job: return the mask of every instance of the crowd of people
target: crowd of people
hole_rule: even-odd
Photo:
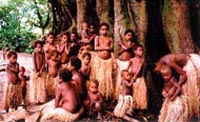
[[[79,40],[79,35],[75,32],[68,33],[64,32],[56,36],[51,32],[47,34],[45,41],[40,40],[34,41],[33,45],[34,49],[33,55],[33,65],[34,67],[30,77],[24,75],[25,69],[17,63],[17,54],[14,50],[7,53],[7,59],[10,61],[6,67],[6,72],[8,77],[8,81],[5,86],[3,102],[3,107],[8,113],[11,108],[17,110],[19,105],[24,104],[25,110],[28,105],[42,105],[40,109],[40,121],[54,119],[58,119],[64,121],[72,121],[76,120],[84,113],[88,116],[97,116],[98,119],[102,119],[102,113],[106,108],[104,103],[116,106],[112,111],[114,116],[128,120],[127,118],[132,117],[133,113],[139,115],[144,115],[147,108],[148,97],[146,81],[143,72],[145,62],[144,53],[144,46],[136,41],[134,32],[130,29],[126,30],[122,38],[121,42],[118,43],[117,53],[114,53],[114,40],[108,36],[109,26],[105,23],[101,23],[99,27],[99,36],[96,32],[94,25],[84,22],[82,26],[82,31]],[[200,70],[200,56],[196,54],[186,55],[188,54],[168,54],[160,59],[156,66],[155,71],[162,75],[164,82],[164,86],[162,94],[165,98],[163,104],[159,117],[158,116],[160,122],[166,122],[174,120],[179,121],[187,121],[193,116],[199,118],[200,95],[199,94]],[[172,69],[179,74],[179,79],[173,76]],[[28,80],[30,84],[26,84]]]

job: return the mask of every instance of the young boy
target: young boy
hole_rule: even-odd
[[[85,82],[90,79],[89,78],[89,77],[91,69],[90,62],[91,58],[91,54],[89,53],[84,53],[82,57],[82,66],[79,72],[83,75],[83,78]]]
[[[69,54],[69,57],[74,56],[78,56],[79,51],[80,47],[79,42],[78,33],[74,31],[72,33],[71,31],[70,38],[71,43],[72,41],[71,46],[71,50]]]
[[[134,34],[134,32],[132,30],[128,29],[127,31],[126,29],[124,36],[122,40],[118,45],[118,54],[119,56],[117,60],[116,58],[116,62],[118,67],[117,72],[116,79],[115,90],[114,97],[117,101],[120,92],[121,82],[121,71],[125,69],[127,69],[128,65],[129,65],[129,61],[133,56],[133,47],[136,43],[137,42],[133,42]]]
[[[84,22],[82,26],[81,39],[80,41],[81,45],[81,50],[85,51],[86,50],[90,51],[91,49],[92,51],[92,47],[91,44],[92,46],[92,41],[94,41],[94,37],[96,37],[94,35],[90,36],[89,35],[89,30],[88,23],[86,22]]]
[[[184,122],[189,121],[189,119],[188,112],[189,114],[188,106],[188,102],[186,98],[182,95],[180,94],[181,92],[181,87],[177,82],[175,78],[175,77],[172,76],[172,71],[168,65],[163,65],[160,70],[162,76],[164,80],[164,87],[162,93],[165,98],[164,102],[163,103],[161,111],[159,117],[159,122],[161,122],[176,121]]]
[[[8,58],[9,62],[6,67],[6,71],[8,80],[9,81],[5,83],[4,95],[3,100],[2,108],[8,112],[9,112],[9,108],[11,108],[17,110],[19,105],[21,104],[22,98],[22,90],[20,84],[19,75],[18,77],[19,71],[19,64],[17,62],[17,53],[14,51],[9,51],[7,55],[7,60]]]
[[[26,81],[30,80],[29,79],[29,77],[27,76],[25,76],[24,72],[25,74],[25,68],[24,67],[20,67],[19,70],[19,77],[22,89],[22,94],[24,105],[26,105],[26,90],[27,92],[26,87]]]
[[[54,100],[50,102],[45,104],[41,109],[40,115],[41,115],[40,120],[41,122],[50,120],[53,121],[74,121],[78,119],[83,112],[81,105],[80,97],[78,91],[75,86],[71,82],[72,75],[70,71],[66,69],[61,69],[58,74],[59,80],[60,83],[57,85],[56,89],[55,102]]]
[[[183,54],[179,53],[177,54],[168,54],[160,58],[156,66],[155,71],[157,71],[159,72],[162,65],[166,64],[176,72],[179,76],[178,84],[182,87],[182,91],[183,95],[188,96],[189,110],[189,116],[192,117],[193,115],[197,118],[199,119],[200,117],[200,112],[199,114],[200,108],[200,103],[199,98],[200,100],[200,95],[199,91],[200,89],[199,85],[200,77],[200,56],[197,54]]]
[[[55,36],[54,33],[50,32],[49,32],[47,36],[46,43],[43,48],[45,53],[45,57],[46,61],[50,58],[50,55],[51,51],[57,50],[56,45],[54,43]]]
[[[79,58],[75,57],[71,57],[69,60],[68,69],[71,73],[72,71],[72,82],[77,88],[81,95],[83,95],[83,86],[82,88],[83,84],[83,80],[82,76],[79,72],[80,69],[82,64],[81,65],[81,60]]]
[[[181,87],[177,82],[175,78],[175,77],[172,76],[172,71],[169,66],[165,65],[164,64],[161,68],[161,72],[160,70],[162,76],[164,80],[164,85],[163,89],[162,94],[166,99],[167,97],[170,101],[174,101],[177,96],[181,93]]]
[[[68,33],[64,32],[66,33],[62,33],[61,36],[61,43],[57,45],[57,49],[60,56],[60,61],[63,68],[67,66],[66,65],[69,59],[69,54],[71,47],[68,41],[69,40]]]
[[[89,115],[92,115],[97,112],[98,114],[97,118],[100,119],[101,119],[101,114],[100,114],[102,106],[103,98],[101,94],[98,89],[99,84],[97,80],[91,80],[86,83],[88,83],[87,86],[88,89],[87,96],[86,100],[84,100],[84,103],[86,107],[89,112]]]
[[[58,52],[56,51],[52,51],[51,53],[51,57],[48,61],[47,59],[48,72],[47,81],[46,80],[47,95],[48,99],[51,99],[55,97],[55,89],[56,85],[60,82],[57,81],[57,77],[60,66],[60,60],[58,58]]]
[[[127,71],[129,70],[123,70],[121,73],[121,80],[122,78],[121,85],[122,85],[121,94],[120,92],[118,103],[114,110],[114,115],[121,118],[125,117],[127,115],[131,115],[132,111],[133,111],[134,105],[132,94],[132,90],[133,80],[131,80],[131,76],[129,72]]]
[[[34,49],[35,47],[33,54],[33,65],[34,63],[33,72],[31,74],[30,83],[30,87],[29,98],[28,98],[30,103],[35,104],[42,103],[46,102],[46,98],[45,85],[46,79],[45,62],[45,55],[43,51],[43,42],[38,40],[34,44]]]
[[[130,66],[130,71],[133,76],[132,80],[134,81],[133,86],[133,96],[136,102],[136,109],[140,110],[139,111],[139,115],[142,115],[144,111],[147,107],[147,88],[144,77],[142,71],[144,63],[144,56],[143,49],[144,51],[143,45],[139,44],[136,44],[134,47],[133,51],[135,56],[130,61],[129,68]]]
[[[93,62],[91,65],[91,73],[90,78],[93,79],[97,79],[95,80],[99,81],[99,90],[105,99],[106,100],[110,100],[108,99],[112,98],[113,92],[114,91],[113,86],[112,73],[113,75],[113,62],[115,62],[115,59],[113,53],[113,39],[109,37],[108,36],[109,25],[105,23],[102,23],[100,26],[100,36],[96,36],[95,41],[95,51],[97,51],[97,55],[94,57],[94,61]]]

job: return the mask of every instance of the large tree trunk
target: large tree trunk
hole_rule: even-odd
[[[129,1],[128,4],[129,11],[129,15],[131,19],[131,21],[135,22],[137,28],[136,29],[136,34],[139,42],[140,40],[143,44],[145,42],[147,30],[147,17],[146,4],[146,0],[131,0],[133,1]]]
[[[111,19],[109,15],[110,9],[110,4],[109,0],[97,0],[96,3],[96,11],[100,22],[98,23],[100,23],[104,22],[108,24],[110,28],[109,30],[109,34],[112,35],[113,33],[113,24],[111,24],[110,19]]]
[[[114,38],[116,42],[120,42],[122,38],[121,37],[125,34],[123,33],[127,30],[125,29],[131,29],[135,30],[136,26],[134,22],[129,19],[128,14],[127,1],[121,0],[114,0],[114,16],[115,20],[114,27]],[[133,19],[134,21],[134,18]]]
[[[82,25],[83,22],[86,21],[86,13],[87,5],[86,7],[87,0],[77,0],[77,32],[80,34],[81,33]]]
[[[190,30],[189,15],[188,7],[187,4],[186,0],[165,0],[164,4],[163,13],[163,26],[166,38],[169,48],[172,53],[191,53],[195,52],[194,45]]]

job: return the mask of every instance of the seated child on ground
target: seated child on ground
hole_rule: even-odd
[[[103,98],[101,94],[98,89],[98,86],[99,84],[97,80],[91,80],[87,82],[87,89],[88,87],[87,97],[85,101],[84,99],[84,103],[87,108],[89,112],[89,115],[93,115],[95,112],[98,113],[98,118],[101,119],[101,114],[100,114],[102,106]]]
[[[9,62],[6,67],[6,71],[8,80],[5,84],[4,94],[2,108],[6,110],[6,112],[9,112],[9,108],[15,108],[13,109],[17,110],[19,105],[21,104],[22,96],[21,90],[22,90],[20,86],[20,82],[18,74],[19,74],[19,65],[17,61],[17,53],[14,51],[9,51],[7,55],[7,60],[8,58]]]

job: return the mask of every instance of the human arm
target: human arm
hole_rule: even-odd
[[[9,64],[7,65],[6,69],[14,73],[19,73],[19,64],[17,62],[16,66],[13,66]]]
[[[58,85],[58,87],[56,89],[55,102],[55,106],[56,108],[60,106],[59,105],[61,97],[61,92],[60,85]]]
[[[45,66],[45,56],[43,52],[42,58],[43,56],[42,60],[43,64],[42,62],[42,66],[39,72],[39,75],[41,75],[44,70]]]
[[[132,80],[129,82],[125,80],[126,81],[122,81],[124,82],[126,86],[131,87],[132,87],[134,80]]]
[[[171,94],[171,96],[169,98],[170,101],[174,101],[176,97],[180,94],[181,90],[181,86],[176,82],[175,78],[171,78],[170,81],[176,89],[175,92],[176,93]]]
[[[65,45],[61,43],[60,46],[58,43],[57,45],[57,49],[58,53],[62,53],[64,51],[65,47]]]
[[[95,38],[95,50],[98,51],[104,51],[104,50],[108,51],[112,51],[112,48],[111,50],[110,46],[105,47],[104,45],[104,47],[100,46],[99,39],[101,37],[97,36]]]
[[[169,65],[169,66],[173,68],[180,76],[178,83],[181,87],[185,82],[187,78],[186,73],[183,69],[174,62]]]
[[[144,58],[142,58],[139,63],[136,71],[133,77],[134,82],[135,81],[138,75],[141,70],[144,63]]]

